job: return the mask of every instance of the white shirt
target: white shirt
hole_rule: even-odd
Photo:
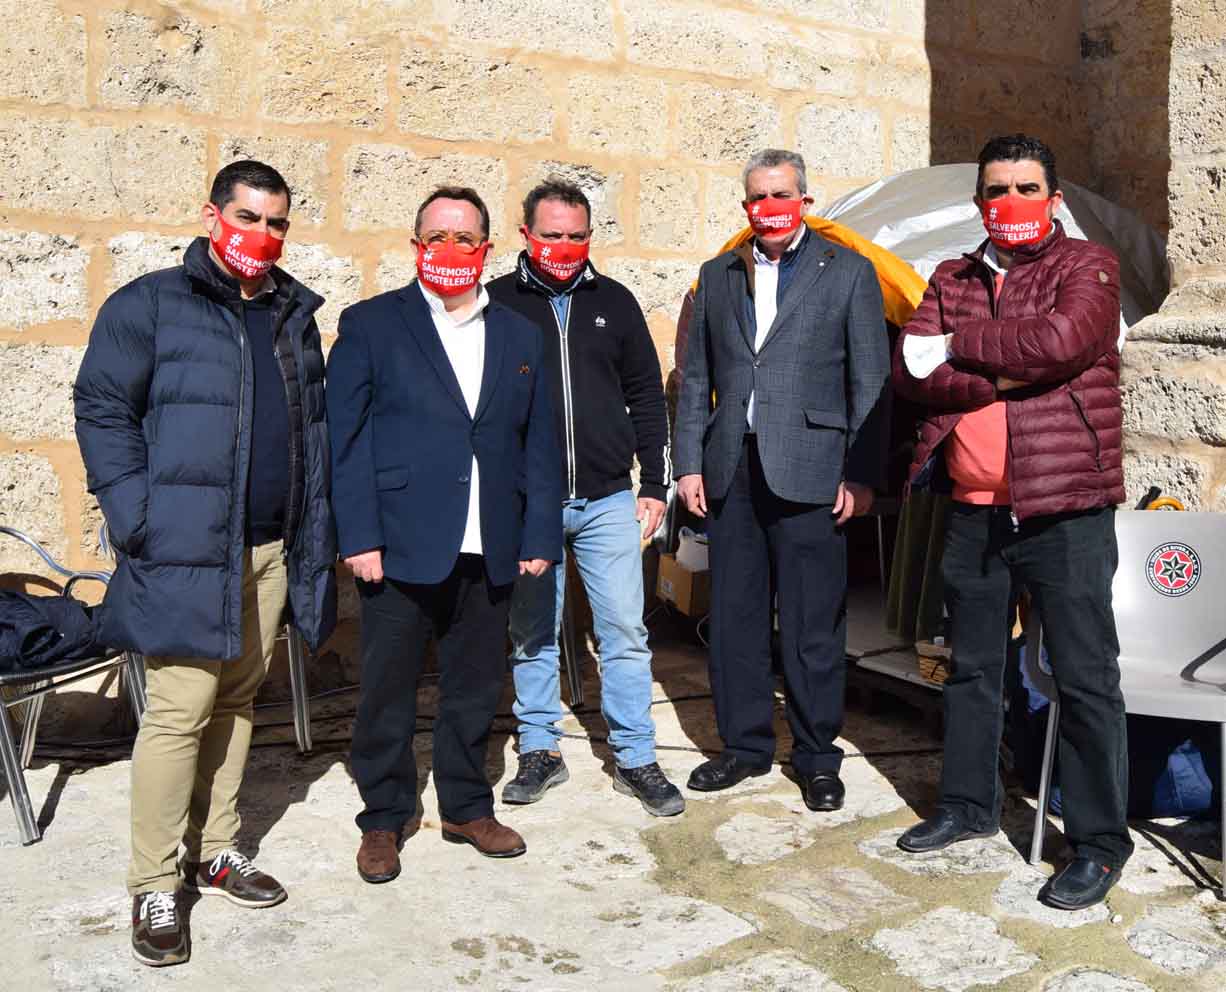
[[[446,309],[443,299],[419,282],[419,287],[430,308],[434,325],[457,379],[470,416],[475,416],[483,378],[485,351],[485,326],[484,313],[491,299],[483,286],[475,304],[464,317],[457,320]],[[471,463],[467,520],[460,553],[483,554],[481,534],[479,470],[475,452]]]
[[[755,353],[759,352],[777,315],[779,266],[782,259],[773,261],[760,251],[756,238],[752,242],[752,255],[754,262],[754,302],[756,330],[754,345]],[[795,249],[805,233],[807,226],[803,222],[785,250],[785,254]],[[752,391],[747,406],[746,424],[752,429],[754,424],[755,400]]]
[[[909,373],[915,379],[923,380],[932,374],[940,365],[949,360],[952,354],[944,335],[923,336],[917,335],[908,335],[904,338],[902,347],[904,362]],[[989,241],[982,257],[985,264],[995,274],[1005,275],[1007,271],[1001,264],[994,244]]]

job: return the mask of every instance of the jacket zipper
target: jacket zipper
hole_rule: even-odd
[[[305,433],[306,429],[304,403],[303,372],[295,354],[294,356],[299,388],[299,407],[303,423],[301,432],[302,450],[298,452],[303,478],[303,504],[300,508],[293,536],[293,544],[296,545],[302,522],[305,515],[306,485]],[[295,301],[291,298],[286,302],[273,326],[272,341],[273,356],[281,375],[288,408],[291,400],[288,381],[277,348],[277,341],[284,328]],[[288,535],[283,532],[282,561],[287,563],[291,549],[291,544],[283,539]],[[294,455],[293,444],[293,431],[291,424],[290,435],[290,456],[291,474]],[[287,504],[285,523],[289,524],[291,507]],[[293,351],[293,341],[290,345],[291,354]],[[290,481],[292,487],[292,473]]]
[[[1005,472],[1010,501],[1010,518],[1012,529],[1015,534],[1019,532],[1020,524],[1015,505],[1013,504],[1012,465],[1013,456],[1012,447],[1012,433],[1009,427],[1009,416],[1010,404],[1008,398],[1004,399],[1006,416],[1006,457]],[[1000,300],[1001,293],[997,291],[997,284],[994,271],[989,266],[989,288],[992,318],[999,320]],[[1003,291],[1004,280],[1001,280],[1001,291]]]
[[[1101,458],[1101,444],[1097,433],[1089,422],[1088,417],[1078,396],[1070,386],[1068,392],[1081,420],[1089,433],[1094,443],[1096,468],[1100,472],[1102,471]]]
[[[573,403],[571,385],[568,340],[568,333],[571,314],[574,304],[573,298],[568,305],[564,323],[558,316],[557,310],[551,301],[547,301],[559,330],[563,394],[565,435],[568,481],[568,499],[576,499],[576,461],[573,416]]]
[[[241,462],[241,437],[243,413],[243,400],[245,393],[246,339],[245,318],[241,303],[232,311],[239,321],[238,334],[240,358],[239,400],[237,406],[235,432],[235,462],[234,466],[235,492],[239,491],[238,484],[239,466]],[[233,579],[233,569],[227,566],[227,573],[223,611],[223,623],[227,632],[227,641],[229,641],[231,626],[231,587]],[[233,528],[234,514],[233,509],[230,515],[230,544],[234,539]],[[228,651],[226,656],[234,656],[234,652]]]

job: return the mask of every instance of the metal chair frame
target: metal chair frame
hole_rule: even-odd
[[[5,676],[2,684],[21,687],[21,691],[0,705],[0,755],[23,846],[33,844],[41,838],[24,775],[32,760],[37,738],[37,731],[46,695],[112,668],[118,668],[138,724],[145,708],[144,658],[135,652],[119,652],[65,666],[52,666],[47,674],[32,670],[27,677]],[[54,573],[67,579],[60,589],[67,596],[78,581],[88,580],[109,584],[110,573],[105,571],[73,571],[61,565],[32,537],[11,527],[0,526],[0,534],[16,539],[31,548]],[[14,728],[8,710],[20,705],[26,706],[20,742],[15,739]]]

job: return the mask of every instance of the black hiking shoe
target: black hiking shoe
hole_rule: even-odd
[[[677,788],[665,776],[658,763],[652,763],[633,769],[615,768],[613,786],[616,792],[637,797],[647,812],[654,816],[666,817],[681,814],[685,808],[685,799]]]
[[[548,750],[535,750],[519,756],[518,771],[515,777],[503,787],[502,802],[510,804],[530,804],[539,801],[551,787],[564,783],[570,778],[563,757],[552,755]]]

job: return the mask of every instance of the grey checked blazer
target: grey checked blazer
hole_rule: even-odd
[[[751,325],[752,257],[749,244],[704,263],[693,310],[683,387],[677,410],[674,476],[702,473],[708,501],[725,497],[741,454],[749,395],[755,393],[755,431],[766,480],[773,493],[782,499],[811,504],[833,504],[843,479],[879,488],[883,485],[889,422],[889,348],[880,287],[871,263],[859,254],[829,242],[810,230],[798,250],[797,269],[781,300],[776,318],[758,353],[754,351],[755,328]]]

